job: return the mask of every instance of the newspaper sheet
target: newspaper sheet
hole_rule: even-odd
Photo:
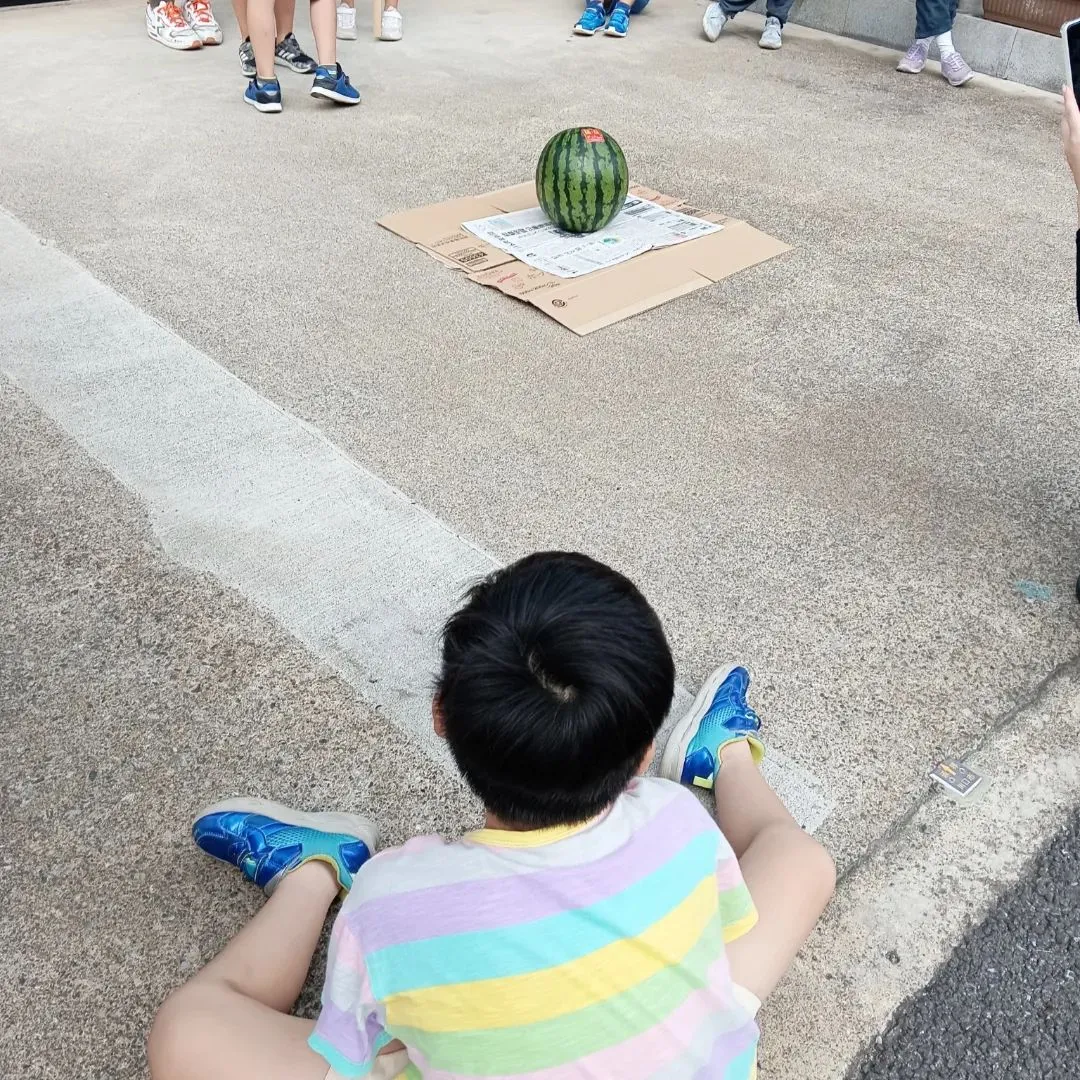
[[[607,227],[594,233],[574,234],[557,229],[540,207],[461,223],[464,228],[486,242],[533,267],[562,278],[574,278],[624,262],[651,249],[669,246],[721,231],[723,226],[690,216],[638,196],[629,196],[623,209]]]

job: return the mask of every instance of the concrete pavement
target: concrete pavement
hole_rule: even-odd
[[[0,12],[14,60],[0,75],[0,204],[49,250],[66,256],[262,397],[501,561],[542,545],[584,548],[634,574],[663,613],[687,684],[730,655],[749,662],[773,747],[819,784],[833,810],[820,831],[844,868],[851,913],[881,892],[885,852],[926,797],[925,769],[936,755],[982,745],[1076,655],[1076,614],[1069,594],[1079,560],[1075,416],[1080,400],[1068,263],[1073,222],[1051,106],[1043,99],[897,77],[884,58],[794,30],[782,54],[761,54],[751,20],[714,46],[696,36],[700,7],[688,0],[652,5],[626,42],[570,40],[573,5],[412,3],[402,44],[344,43],[341,57],[367,101],[351,113],[320,108],[290,75],[281,117],[261,117],[242,105],[234,34],[222,49],[178,56],[148,42],[131,4],[94,0],[73,7]],[[187,817],[203,798],[251,785],[281,797],[369,806],[401,837],[414,827],[452,827],[469,813],[461,791],[361,686],[365,656],[351,654],[351,683],[267,619],[265,599],[227,590],[164,556],[132,496],[95,465],[105,458],[50,405],[55,360],[21,324],[8,407],[30,427],[6,459],[0,482],[38,515],[4,530],[6,589],[40,598],[12,603],[4,656],[27,652],[42,684],[14,665],[2,703],[28,730],[5,770],[25,809],[15,934],[28,978],[53,946],[32,928],[56,881],[30,888],[43,848],[34,825],[54,799],[80,823],[80,850],[93,851],[108,806],[130,814],[130,845],[111,860],[136,880],[113,896],[102,864],[92,859],[67,931],[85,995],[63,1014],[89,1053],[103,1015],[120,1064],[111,1072],[98,1046],[101,1075],[138,1076],[137,1034],[149,1004],[183,973],[162,924],[179,933],[193,964],[216,946],[251,898],[198,864],[181,840]],[[585,340],[444,270],[373,224],[382,213],[523,180],[550,131],[575,121],[600,124],[619,136],[639,180],[748,220],[796,246],[793,254]],[[352,715],[359,749],[327,743],[269,707],[244,714],[223,683],[181,742],[182,767],[153,755],[95,787],[62,760],[64,703],[78,699],[99,745],[99,683],[203,638],[219,604],[235,611],[245,644],[229,645],[239,680],[276,677],[277,663],[320,672],[311,715]],[[768,1015],[766,1051],[783,1060],[798,1040],[823,1078],[899,999],[850,995],[842,1051],[827,1023],[833,985],[858,952],[840,929]],[[112,759],[135,762],[148,731],[180,731],[190,711],[179,681],[126,677],[115,695]],[[122,513],[107,550],[142,553],[101,602],[65,612],[66,579],[95,534],[70,528],[43,566],[34,536]],[[191,609],[116,656],[108,599],[135,612]],[[46,1029],[0,1047],[27,1076],[64,1074]],[[179,898],[139,890],[164,825],[180,869]],[[43,95],[32,59],[45,55],[79,77],[79,101]],[[1042,824],[1013,838],[1029,852],[1068,798],[1062,773]],[[222,887],[238,898],[231,914],[198,912],[197,898]],[[70,681],[52,673],[80,643],[95,643]],[[42,1015],[60,983],[53,974],[26,996]],[[95,1004],[94,966],[109,973],[109,1006]],[[812,996],[822,1019],[808,1034],[797,1004]],[[957,933],[947,926],[923,959],[931,967]],[[132,945],[105,945],[119,910]],[[71,317],[67,339],[78,352],[89,327]],[[986,871],[994,882],[1020,871],[1012,861]],[[930,875],[941,851],[926,851],[915,867]],[[371,774],[350,763],[383,754]],[[273,700],[295,701],[284,681]]]

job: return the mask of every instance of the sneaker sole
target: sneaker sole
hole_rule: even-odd
[[[972,72],[958,81],[951,80],[948,76],[943,76],[950,86],[957,88],[963,87],[969,83],[975,78],[976,72]]]
[[[149,38],[174,51],[192,51],[201,48],[202,42],[197,39],[187,42],[178,42],[165,39],[157,35],[148,28],[147,33]]]
[[[200,37],[200,43],[205,46],[216,46],[222,44],[223,35],[219,35],[215,37]]]
[[[263,113],[278,113],[282,112],[282,102],[261,103],[253,100],[245,96],[244,100],[250,105]]]
[[[402,40],[403,36],[403,33],[391,34],[383,34],[381,32],[378,40],[385,42],[393,42]]]
[[[280,66],[285,67],[297,73],[310,75],[314,73],[317,65],[313,66],[298,65],[282,57],[275,56],[275,66]]]
[[[763,43],[759,41],[759,48],[768,51],[778,51],[782,48],[782,44]]]
[[[360,103],[361,99],[348,97],[326,89],[317,87],[310,90],[311,96],[324,98],[338,104],[349,105],[356,105]]]
[[[605,36],[608,36],[616,38],[624,38],[627,36],[627,32],[621,32],[608,27],[604,32]]]
[[[910,66],[906,66],[902,63],[896,67],[897,72],[915,75],[921,74],[925,68],[925,64],[919,67]]]
[[[590,37],[594,36],[598,32],[595,30],[590,30],[574,25],[573,30],[574,35]]]
[[[717,691],[739,664],[733,663],[717,669],[703,685],[693,703],[692,707],[672,731],[665,747],[660,766],[660,775],[677,783],[681,782],[682,768],[689,745],[700,721],[707,711]]]
[[[207,807],[197,815],[196,821],[210,814],[232,812],[259,814],[293,826],[355,837],[363,842],[372,856],[377,851],[378,829],[374,822],[364,816],[335,812],[302,812],[270,800],[251,798],[241,798],[219,802]]]
[[[357,32],[355,29],[351,30],[342,30],[338,29],[336,36],[337,40],[357,40]]]

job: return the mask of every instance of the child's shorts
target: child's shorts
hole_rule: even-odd
[[[381,1055],[377,1058],[374,1068],[367,1076],[372,1080],[396,1080],[404,1074],[409,1064],[408,1053],[404,1049],[387,1054]],[[752,1016],[756,1016],[761,1006],[761,1002],[752,992],[738,984],[734,984],[734,994],[737,1001]],[[326,1080],[345,1080],[331,1068],[326,1075]]]

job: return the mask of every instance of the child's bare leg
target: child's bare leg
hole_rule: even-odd
[[[247,20],[247,29],[255,56],[257,74],[259,79],[265,81],[274,79],[274,53],[276,26],[273,0],[247,0],[246,10]]]
[[[310,9],[311,26],[316,45],[318,63],[322,66],[333,66],[336,62],[336,45],[337,27],[336,0],[311,0]]]
[[[266,904],[213,961],[167,999],[158,1014],[148,1042],[148,1055],[152,1080],[323,1080],[327,1072],[327,1062],[306,1045],[314,1023],[287,1015],[304,983],[328,910],[340,888],[333,868],[314,860],[282,878]]]
[[[835,886],[835,869],[831,856],[814,838],[802,830],[760,774],[746,741],[737,741],[723,747],[715,781],[716,819],[734,851],[760,918],[753,929],[726,947],[733,980],[763,1000],[780,981],[823,913]]]

